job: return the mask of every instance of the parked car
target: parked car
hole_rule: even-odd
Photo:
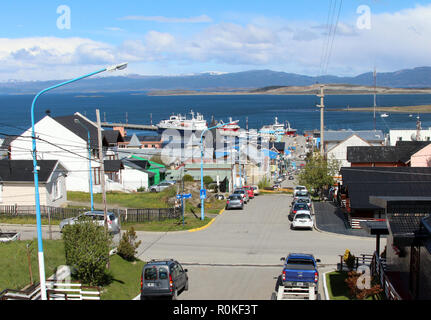
[[[233,194],[229,196],[226,202],[226,209],[228,210],[238,208],[243,209],[244,207],[244,201],[242,195],[238,194]]]
[[[296,186],[294,190],[294,195],[295,197],[297,193],[302,192],[308,192],[307,188],[304,186]]]
[[[308,206],[311,211],[312,200],[308,197],[302,197],[298,196],[292,203],[292,207],[295,203],[307,203]]]
[[[318,288],[319,274],[318,270],[317,263],[321,262],[320,259],[315,259],[313,255],[310,254],[290,253],[287,258],[283,257],[280,259],[285,261],[282,272],[280,284],[286,287],[314,287],[315,293],[318,294]]]
[[[243,188],[247,191],[250,199],[253,199],[254,197],[254,191],[252,187],[250,186],[244,186]]]
[[[75,217],[62,220],[59,225],[60,229],[60,232],[62,232],[64,227],[68,225],[72,225],[81,221],[93,220],[100,226],[104,227],[104,211],[89,211]],[[113,212],[107,212],[107,218],[108,232],[112,233],[116,233],[120,232],[120,226],[118,216],[117,218]]]
[[[296,229],[301,228],[310,229],[312,230],[314,226],[314,222],[311,213],[307,210],[301,210],[297,211],[293,218],[292,224],[291,225],[292,229]]]
[[[297,191],[293,198],[293,201],[295,201],[299,199],[300,198],[310,198],[310,195],[308,191],[300,190],[302,191]]]
[[[260,191],[259,192],[259,187],[256,185],[254,185],[252,186],[255,197],[257,195],[259,195]]]
[[[243,196],[244,203],[247,204],[249,200],[248,192],[244,189],[240,188],[242,189],[235,189],[234,193],[232,194],[239,194]]]
[[[277,183],[273,185],[273,190],[277,190],[281,188],[280,184]]]
[[[168,182],[163,182],[159,184],[151,187],[150,190],[152,192],[160,192],[172,186],[172,184]]]
[[[297,212],[301,210],[305,210],[311,213],[307,204],[305,203],[295,203],[291,208],[291,210],[289,214],[289,220],[292,221],[294,216]]]
[[[173,259],[167,260],[152,260],[146,264],[143,268],[141,276],[141,300],[145,300],[154,297],[167,297],[176,300],[178,295],[184,291],[187,291],[189,286],[189,280],[187,274],[188,270],[183,268],[179,262]]]

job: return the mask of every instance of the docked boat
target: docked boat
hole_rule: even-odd
[[[287,127],[285,129],[285,135],[289,136],[293,136],[293,137],[297,135],[297,129],[294,129],[290,127],[290,123],[288,121],[287,123]]]
[[[381,115],[382,118],[386,118],[390,116],[386,113],[382,114]]]
[[[240,131],[240,127],[238,124],[239,121],[233,121],[232,118],[229,118],[229,122],[223,126],[218,128],[217,129],[218,133],[220,133],[220,135],[227,136],[238,136]],[[219,125],[223,125],[224,123],[225,122],[221,121],[220,120]]]
[[[180,114],[175,115],[171,115],[169,119],[160,121],[157,125],[158,130],[159,134],[168,129],[177,130],[182,134],[186,132],[191,133],[201,132],[208,128],[207,123],[202,114],[198,113],[195,114],[192,110],[191,112],[192,118],[187,120],[187,117]]]

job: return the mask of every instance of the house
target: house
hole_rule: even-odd
[[[411,146],[415,147],[410,159],[410,167],[431,167],[431,141],[398,141],[396,144],[397,147],[402,146]]]
[[[384,218],[384,210],[369,202],[369,196],[395,196],[418,197],[430,195],[431,185],[431,168],[427,167],[353,167],[347,168],[345,167],[340,170],[342,178],[342,182],[338,188],[337,202],[343,207],[345,207],[346,213],[351,219],[360,218]]]
[[[162,136],[143,136],[134,134],[131,136],[127,136],[123,137],[124,141],[119,143],[118,146],[120,148],[144,149],[160,149],[163,147],[163,143]]]
[[[431,196],[417,197],[387,197],[377,196],[369,199],[372,204],[383,209],[387,218],[385,225],[379,228],[386,227],[387,233],[385,254],[384,258],[375,258],[375,263],[372,267],[372,272],[376,275],[378,279],[383,280],[381,284],[390,299],[413,300],[431,300],[431,275],[429,271],[431,268]],[[384,259],[385,264],[380,262]]]
[[[355,135],[368,143],[372,146],[383,146],[385,143],[385,138],[383,132],[380,130],[364,130],[360,131],[346,130],[334,131],[336,130],[329,130],[324,132],[324,139],[323,137],[324,145],[324,149],[325,153],[327,152],[340,143],[347,140],[351,136]]]
[[[133,160],[143,161],[144,162],[143,166],[145,166],[145,170],[154,174],[154,175],[150,174],[150,178],[149,182],[148,187],[151,187],[153,185],[158,185],[158,184],[166,179],[166,174],[167,170],[165,166],[149,160],[140,157],[135,155],[131,155],[130,159]]]
[[[418,137],[418,131],[420,135],[420,141],[431,141],[431,128],[430,128],[425,130],[409,129],[389,130],[389,142],[390,146],[394,146],[396,145],[398,141],[416,141]]]
[[[0,161],[0,205],[6,205],[35,206],[35,190],[33,168],[33,160],[12,160],[4,159]],[[59,207],[66,203],[67,199],[66,184],[65,180],[68,173],[67,169],[62,165],[60,161],[54,160],[39,160],[38,163],[39,168],[38,172],[39,188],[40,204],[46,206]]]
[[[130,158],[128,159],[123,159],[122,161],[124,168],[122,177],[123,181],[123,184],[127,186],[135,191],[140,190],[149,190],[149,186],[150,187],[155,184],[155,180],[156,172],[148,170],[150,166],[149,162],[146,160],[142,160]]]
[[[97,193],[101,193],[101,168],[100,164],[97,125],[86,117],[79,113],[69,116],[52,117],[48,115],[41,119],[35,124],[37,156],[37,160],[59,160],[68,172],[66,180],[66,186],[68,191],[78,191],[89,192],[90,185],[89,180],[90,175],[89,166],[89,159],[91,162],[93,185],[93,192]],[[19,160],[32,159],[32,148],[31,129],[31,127],[10,143],[10,158],[13,160]],[[103,160],[118,160],[118,154],[115,150],[118,143],[123,141],[122,136],[117,131],[109,130],[102,130]],[[88,147],[88,131],[90,134],[90,144]],[[116,183],[110,183],[112,187]],[[90,157],[88,150],[90,149]]]
[[[353,134],[346,139],[331,147],[327,152],[327,159],[331,160],[335,160],[339,162],[339,167],[350,167],[351,163],[347,159],[347,147],[371,146],[371,144],[359,136],[355,134]]]

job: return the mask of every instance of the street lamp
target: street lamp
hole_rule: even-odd
[[[35,200],[37,227],[38,251],[39,272],[40,280],[41,300],[47,300],[45,274],[44,257],[42,239],[41,221],[40,202],[39,190],[38,171],[40,169],[37,164],[36,151],[36,142],[34,114],[34,110],[36,103],[37,99],[43,94],[49,91],[57,88],[77,81],[106,71],[111,71],[122,70],[127,67],[127,63],[122,63],[122,64],[110,66],[97,71],[71,80],[52,86],[41,91],[37,94],[33,100],[31,108],[32,137],[32,147],[33,167],[35,191]]]
[[[203,178],[203,157],[204,153],[203,146],[203,137],[206,131],[222,127],[229,125],[238,123],[238,120],[227,123],[223,123],[209,128],[204,129],[201,134],[200,140],[201,154],[201,193],[203,189],[204,191]],[[201,220],[204,220],[204,198],[201,194]]]
[[[91,204],[91,211],[94,211],[93,189],[92,174],[91,159],[91,155],[90,136],[90,132],[88,128],[88,127],[81,123],[79,119],[75,119],[74,122],[80,125],[86,130],[87,130],[87,142],[88,148],[89,168],[89,177],[90,185],[89,183],[90,188]]]

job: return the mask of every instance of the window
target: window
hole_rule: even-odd
[[[159,279],[163,280],[168,278],[168,270],[165,268],[159,268]]]
[[[157,280],[157,268],[155,267],[151,267],[153,268],[146,268],[144,272],[144,279],[147,280]]]
[[[93,181],[94,185],[99,185],[101,184],[101,180],[100,178],[101,172],[100,168],[94,168]]]
[[[61,181],[62,180],[58,179],[57,180],[53,185],[52,196],[53,200],[56,200],[62,197],[62,186]]]

